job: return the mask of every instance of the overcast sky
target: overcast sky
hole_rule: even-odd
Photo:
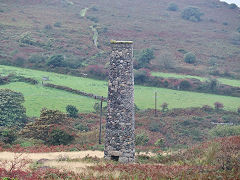
[[[221,0],[219,1],[224,1],[230,4],[233,3],[234,3],[240,7],[240,0]]]

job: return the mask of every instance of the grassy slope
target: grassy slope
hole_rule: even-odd
[[[95,56],[99,51],[92,41],[92,34],[90,26],[96,25],[100,28],[106,28],[106,32],[99,33],[98,43],[101,50],[109,52],[109,39],[124,40],[134,40],[134,49],[139,50],[146,48],[154,48],[156,59],[151,63],[156,64],[161,63],[161,57],[165,54],[172,54],[174,63],[178,66],[207,71],[209,70],[209,62],[215,58],[219,69],[223,71],[227,70],[239,72],[240,66],[238,62],[240,56],[238,34],[236,30],[239,25],[238,9],[234,10],[216,0],[179,0],[174,2],[180,7],[177,12],[166,11],[170,2],[166,0],[157,1],[153,0],[146,1],[142,0],[124,0],[120,1],[114,0],[96,1],[98,0],[84,1],[72,0],[73,5],[66,5],[63,0],[44,1],[11,0],[13,1],[2,0],[0,3],[0,9],[5,12],[0,13],[0,25],[2,29],[0,36],[0,56],[7,60],[12,61],[19,56],[26,59],[34,53],[47,55],[58,54],[63,54],[67,57],[93,58],[93,63],[107,63],[106,59]],[[33,40],[44,43],[53,38],[53,46],[46,49],[29,45],[22,47],[18,41],[21,34],[28,31],[31,31]],[[185,8],[190,6],[194,6],[199,8],[204,14],[201,22],[196,23],[181,19],[181,13]],[[183,54],[177,51],[182,48],[186,51],[191,51],[196,54],[199,65],[195,66],[189,65],[183,62]],[[87,16],[94,17],[99,20],[97,24],[85,17]],[[48,31],[43,28],[48,24],[54,28]],[[61,22],[61,27],[56,27],[52,26],[57,22]],[[31,66],[26,63],[26,66]]]
[[[191,92],[171,90],[162,88],[149,87],[139,86],[135,86],[135,102],[139,108],[143,109],[150,108],[154,108],[154,95],[155,91],[158,92],[158,107],[160,110],[162,102],[166,102],[169,104],[169,108],[174,108],[197,107],[207,104],[213,106],[214,102],[218,101],[224,104],[225,109],[230,110],[236,111],[237,108],[240,107],[240,98],[208,94]],[[13,83],[13,84],[2,86],[0,88],[9,88],[23,93],[26,99],[25,105],[28,110],[28,115],[39,115],[39,112],[42,107],[45,107],[63,110],[67,104],[72,104],[77,106],[81,112],[88,112],[93,110],[92,107],[95,101],[91,99],[75,95],[61,91],[46,88],[39,85],[35,86],[31,85],[27,85],[22,83]],[[65,75],[47,72],[33,70],[14,67],[4,66],[0,66],[0,73],[6,75],[10,73],[14,73],[39,80],[44,76],[50,76],[50,83],[67,86],[76,89],[90,93],[93,93],[98,95],[107,96],[107,82],[103,81]],[[56,98],[60,97],[60,99]]]
[[[185,75],[181,74],[168,73],[158,72],[151,72],[152,76],[162,77],[167,78],[180,78],[178,79],[185,78],[192,78],[199,79],[201,81],[207,81],[208,79],[208,78],[196,76]],[[240,80],[235,80],[223,78],[217,78],[218,81],[222,84],[224,84],[232,86],[240,87]]]
[[[7,84],[7,85],[0,86],[0,88],[6,88],[11,89],[18,92],[22,92],[24,96],[25,100],[24,106],[26,107],[28,116],[39,116],[40,114],[40,110],[44,107],[58,110],[65,111],[66,106],[70,104],[75,106],[82,112],[90,112],[94,111],[93,106],[96,101],[90,98],[84,97],[85,96],[80,96],[66,92],[63,91],[46,88],[40,85],[31,85],[24,83],[20,82],[16,82],[16,83]]]

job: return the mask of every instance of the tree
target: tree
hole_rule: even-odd
[[[13,91],[9,89],[0,89],[0,126],[11,127],[13,126],[18,127],[22,127],[27,122],[26,111],[25,107],[21,104],[24,102],[24,98],[23,94]]]
[[[54,55],[50,57],[47,63],[48,66],[55,67],[59,67],[64,66],[64,56],[62,55]]]
[[[154,53],[152,49],[146,48],[148,49],[143,50],[140,55],[137,59],[137,69],[145,67],[149,64],[152,59],[154,59]]]
[[[184,60],[186,63],[193,64],[196,62],[196,57],[194,53],[190,52],[186,53],[184,56]]]
[[[66,107],[66,111],[67,111],[69,117],[76,118],[78,117],[78,108],[77,110],[76,106],[71,105],[67,105]]]
[[[193,22],[197,22],[201,21],[201,17],[203,14],[204,13],[200,12],[198,8],[193,7],[189,7],[185,9],[184,10],[182,13],[182,18],[186,20],[192,21]]]

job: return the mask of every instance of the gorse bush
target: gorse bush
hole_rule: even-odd
[[[190,52],[186,53],[184,56],[184,60],[186,63],[193,64],[196,62],[196,57],[194,53]]]
[[[201,21],[201,16],[204,14],[197,8],[193,7],[189,7],[185,9],[184,10],[182,13],[182,18],[186,20],[192,21],[193,22],[197,22]]]
[[[74,136],[61,129],[60,129],[56,128],[58,129],[54,129],[49,133],[49,137],[47,141],[49,143],[47,144],[54,145],[59,145],[63,144],[64,145],[71,144],[74,139]]]
[[[240,125],[235,126],[223,125],[219,125],[217,126],[214,128],[213,128],[209,131],[209,135],[214,138],[217,137],[223,137],[232,136],[236,136],[240,135]]]
[[[67,111],[69,117],[76,118],[78,117],[78,108],[77,110],[76,106],[71,105],[67,105],[66,107],[66,111]]]

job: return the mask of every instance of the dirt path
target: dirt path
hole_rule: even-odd
[[[40,153],[22,153],[4,152],[0,152],[0,164],[2,160],[3,161],[14,161],[15,158],[18,158],[18,160],[25,159],[30,160],[33,162],[40,162],[43,166],[54,167],[59,169],[63,169],[68,171],[72,171],[76,173],[79,173],[84,171],[86,167],[96,165],[93,163],[83,162],[81,161],[71,162],[72,159],[80,159],[86,157],[86,156],[93,157],[103,158],[105,154],[101,151],[80,151],[78,152],[60,152]],[[7,163],[5,168],[9,168],[9,163]]]

